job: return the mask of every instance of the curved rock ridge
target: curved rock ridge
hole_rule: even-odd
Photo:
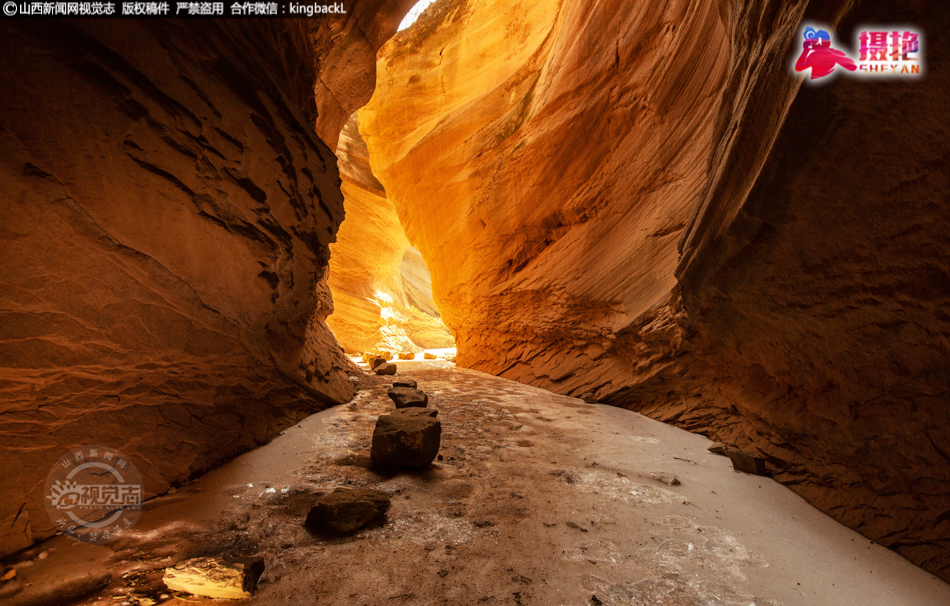
[[[179,22],[170,20],[2,22],[0,147],[3,265],[0,275],[0,434],[4,496],[0,501],[0,555],[17,550],[56,531],[45,510],[42,491],[51,465],[72,447],[100,443],[128,454],[143,475],[145,495],[150,497],[222,460],[264,441],[305,415],[350,398],[355,391],[347,375],[355,370],[324,323],[333,306],[325,278],[329,250],[344,212],[333,146],[346,117],[371,94],[376,48],[393,32],[411,2],[359,2],[345,19]],[[327,56],[346,57],[348,73],[330,70]],[[343,119],[335,119],[331,108],[342,103]]]
[[[341,225],[336,242],[331,247],[329,282],[336,308],[327,323],[344,349],[351,353],[370,351],[420,352],[424,349],[453,347],[455,339],[439,318],[432,298],[429,272],[421,256],[410,244],[384,189],[370,169],[368,151],[358,131],[357,116],[354,112],[341,133],[337,150],[347,220]]]
[[[377,91],[360,116],[374,171],[432,272],[435,299],[459,345],[457,363],[564,393],[635,409],[764,455],[777,477],[827,513],[950,580],[950,413],[948,260],[948,120],[944,111],[950,94],[945,39],[950,9],[932,2],[780,2],[776,1],[619,3],[608,0],[569,0],[532,3],[445,0],[380,49]],[[787,67],[802,20],[828,24],[845,45],[861,23],[916,23],[928,36],[926,78],[897,84],[840,79],[827,86],[803,88]]]

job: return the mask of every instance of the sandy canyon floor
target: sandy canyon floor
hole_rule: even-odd
[[[441,458],[424,472],[398,472],[372,466],[368,453],[376,417],[394,408],[385,392],[393,377],[366,376],[354,401],[309,417],[265,445],[160,498],[149,501],[133,532],[109,547],[81,545],[59,536],[29,551],[16,569],[20,592],[4,601],[12,604],[51,603],[111,581],[107,588],[79,603],[92,605],[224,603],[169,592],[160,581],[164,567],[198,555],[263,556],[266,568],[254,598],[239,603],[275,605],[537,604],[541,605],[784,606],[944,606],[950,603],[950,586],[829,518],[771,479],[734,472],[728,458],[708,453],[709,440],[625,410],[581,401],[437,361],[398,362],[399,376],[415,378],[437,410],[443,426]],[[393,496],[386,521],[346,538],[317,537],[301,525],[315,496],[341,486],[377,488]],[[679,485],[663,482],[673,474]]]

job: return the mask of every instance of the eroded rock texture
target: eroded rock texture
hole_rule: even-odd
[[[432,297],[429,271],[419,252],[410,245],[394,208],[383,187],[373,175],[369,165],[368,151],[358,129],[355,112],[342,131],[337,149],[347,221],[340,228],[336,242],[331,247],[332,255],[328,281],[335,303],[335,312],[327,321],[345,351],[354,352],[387,350],[399,352],[452,347],[455,341],[448,329],[441,321]]]
[[[947,7],[935,2],[780,2],[776,1],[627,3],[587,0],[512,2],[442,2],[380,51],[378,91],[359,116],[375,172],[432,271],[435,298],[458,342],[460,364],[565,393],[630,407],[766,456],[779,478],[820,508],[945,578],[950,578],[950,377],[946,371],[950,330],[948,113]],[[788,71],[789,58],[800,47],[795,34],[803,19],[826,23],[846,45],[858,23],[918,23],[927,34],[927,78],[898,84],[841,79],[821,88],[804,88]]]
[[[325,324],[333,305],[325,279],[329,248],[344,213],[333,146],[346,117],[371,94],[376,46],[393,33],[409,2],[370,2],[355,7],[345,21],[104,21],[3,23],[0,47],[0,152],[3,264],[0,274],[0,436],[1,446],[0,553],[11,552],[52,533],[41,495],[49,467],[72,446],[98,443],[125,451],[139,467],[148,497],[220,460],[266,440],[288,424],[331,403],[349,399],[354,391],[346,373],[353,369]],[[345,63],[351,77],[325,67],[329,55]]]

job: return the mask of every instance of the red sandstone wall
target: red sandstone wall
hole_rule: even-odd
[[[835,517],[946,578],[950,578],[950,376],[946,373],[950,330],[948,122],[947,7],[937,2],[713,2],[619,3],[602,0],[549,1],[541,18],[528,14],[537,6],[479,1],[441,3],[421,28],[395,38],[380,52],[378,88],[360,123],[376,173],[432,268],[435,297],[458,341],[458,363],[575,396],[588,394],[765,454],[781,480]],[[871,83],[841,80],[822,88],[804,88],[787,70],[802,19],[828,23],[848,42],[857,23],[917,23],[926,30],[927,77],[914,83]]]

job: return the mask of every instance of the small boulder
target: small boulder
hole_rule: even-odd
[[[595,404],[599,402],[598,398],[593,391],[588,391],[578,397],[586,403],[591,404]]]
[[[381,350],[378,355],[378,356],[382,358],[386,361],[392,360],[393,356],[391,352],[385,350]]]
[[[422,357],[426,360],[433,360],[437,359],[437,355],[427,352],[426,351]]]
[[[375,367],[375,371],[377,375],[395,375],[397,371],[397,368],[395,364],[385,362]]]
[[[668,473],[664,472],[657,472],[649,474],[651,478],[657,481],[670,486],[675,486],[681,484],[680,480],[673,474]]]
[[[765,476],[767,472],[764,459],[735,448],[726,448],[726,454],[730,459],[733,465],[734,469],[747,473]]]
[[[393,400],[397,409],[412,407],[426,407],[428,402],[428,397],[423,391],[408,387],[397,386],[390,388],[387,392],[388,396]]]
[[[727,451],[728,447],[724,444],[720,442],[714,442],[707,450],[712,453],[723,456],[727,456]]]
[[[365,363],[369,364],[374,358],[378,357],[377,354],[369,352],[364,352],[362,355],[362,361]]]
[[[370,457],[374,463],[388,466],[419,469],[429,466],[435,458],[440,447],[441,431],[441,423],[434,417],[438,412],[419,408],[405,408],[388,415],[378,417],[373,436]]]
[[[398,353],[398,358],[401,360],[414,360],[415,358],[415,353],[409,352]]]
[[[334,492],[316,499],[306,519],[305,526],[312,531],[322,531],[345,535],[354,533],[368,524],[382,518],[390,506],[390,496],[384,492],[367,489],[354,489],[338,488]]]
[[[368,363],[371,369],[375,369],[385,363],[387,361],[380,357],[375,357],[370,359]]]
[[[183,561],[165,570],[163,581],[169,589],[188,593],[193,595],[219,599],[243,599],[251,596],[264,569],[263,558],[235,558],[201,557]]]
[[[413,389],[417,389],[417,384],[416,380],[409,378],[401,378],[393,381],[392,386],[395,387],[408,387]]]

